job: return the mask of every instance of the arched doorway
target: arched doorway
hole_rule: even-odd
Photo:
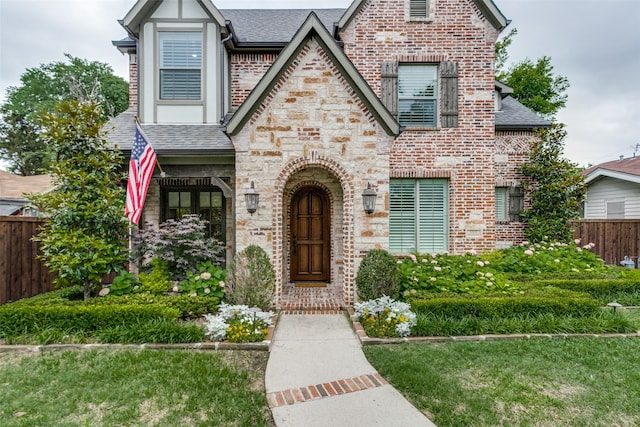
[[[325,190],[317,186],[303,186],[292,197],[290,210],[291,214],[290,255],[291,263],[290,267],[291,281],[297,283],[321,282],[328,283],[330,279],[330,255],[331,233],[330,203],[329,198]]]

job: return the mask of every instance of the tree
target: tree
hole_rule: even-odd
[[[91,62],[65,54],[68,62],[56,62],[28,69],[21,75],[21,86],[7,88],[6,101],[0,107],[0,157],[10,162],[9,170],[24,175],[31,175],[47,171],[51,156],[48,146],[37,137],[43,126],[41,119],[43,112],[52,112],[55,105],[62,101],[74,99],[83,102],[96,99],[101,108],[101,117],[105,121],[128,108],[128,83],[123,79],[113,74],[113,70],[109,65],[95,61]]]
[[[563,124],[554,124],[548,129],[539,129],[539,137],[533,142],[529,161],[521,166],[521,171],[527,179],[524,184],[525,190],[531,200],[531,206],[520,213],[529,226],[525,230],[525,235],[530,241],[535,242],[546,240],[568,242],[572,239],[573,231],[569,221],[580,218],[582,205],[586,192],[586,186],[579,167],[562,157],[564,142],[567,134]]]
[[[508,58],[507,48],[511,45],[513,37],[518,33],[515,28],[495,45],[496,61],[496,78],[513,89],[513,97],[526,106],[551,121],[555,121],[555,117],[558,111],[566,106],[567,96],[564,92],[569,88],[568,78],[553,74],[554,69],[550,57],[544,56],[535,61],[528,58],[505,69]]]
[[[46,266],[57,274],[56,285],[60,287],[83,285],[85,299],[89,298],[93,290],[98,286],[105,275],[124,268],[128,254],[126,249],[127,223],[124,217],[124,191],[120,184],[124,178],[121,168],[123,161],[121,151],[108,149],[103,129],[104,116],[97,102],[83,102],[68,100],[59,104],[52,113],[45,113],[42,120],[45,129],[41,138],[50,147],[55,159],[51,166],[51,172],[56,189],[52,192],[30,196],[30,200],[47,216],[47,221],[35,239],[41,243],[42,256]]]

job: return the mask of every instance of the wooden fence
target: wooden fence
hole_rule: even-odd
[[[30,217],[0,217],[0,304],[37,295],[54,289],[53,281],[55,277],[43,264],[37,257],[38,253],[38,244],[30,239],[37,233],[37,229],[42,223],[41,219]]]
[[[595,243],[595,248],[592,250],[597,254],[608,264],[620,266],[620,262],[627,256],[637,264],[638,258],[640,255],[640,219],[583,219],[576,227],[574,234],[574,238],[580,239],[582,245],[589,243]]]

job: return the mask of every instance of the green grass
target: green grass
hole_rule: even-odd
[[[0,353],[0,426],[112,426],[116,425],[139,426],[273,426],[264,391],[263,379],[268,353],[233,351],[218,352],[129,350],[115,351],[74,351],[34,353]]]
[[[435,345],[423,344],[409,344],[365,347],[365,353],[376,369],[423,412],[432,415],[432,420],[439,426],[640,426],[640,339],[560,339],[538,338],[528,340],[506,341],[462,342]]]

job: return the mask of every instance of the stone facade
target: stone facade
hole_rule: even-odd
[[[260,195],[260,207],[254,215],[247,214],[243,199],[236,198],[236,220],[237,252],[251,243],[272,249],[272,258],[277,274],[277,288],[280,293],[283,284],[290,280],[289,261],[290,196],[303,184],[313,184],[325,189],[330,198],[331,210],[331,282],[343,288],[346,303],[352,303],[354,299],[354,279],[360,257],[370,249],[386,247],[388,239],[388,214],[384,204],[388,198],[389,156],[392,138],[384,132],[365,108],[320,46],[315,40],[310,39],[256,113],[237,136],[232,138],[236,151],[236,186],[242,193],[254,180]],[[370,215],[364,213],[360,196],[368,183],[372,183],[378,194],[376,214]]]

